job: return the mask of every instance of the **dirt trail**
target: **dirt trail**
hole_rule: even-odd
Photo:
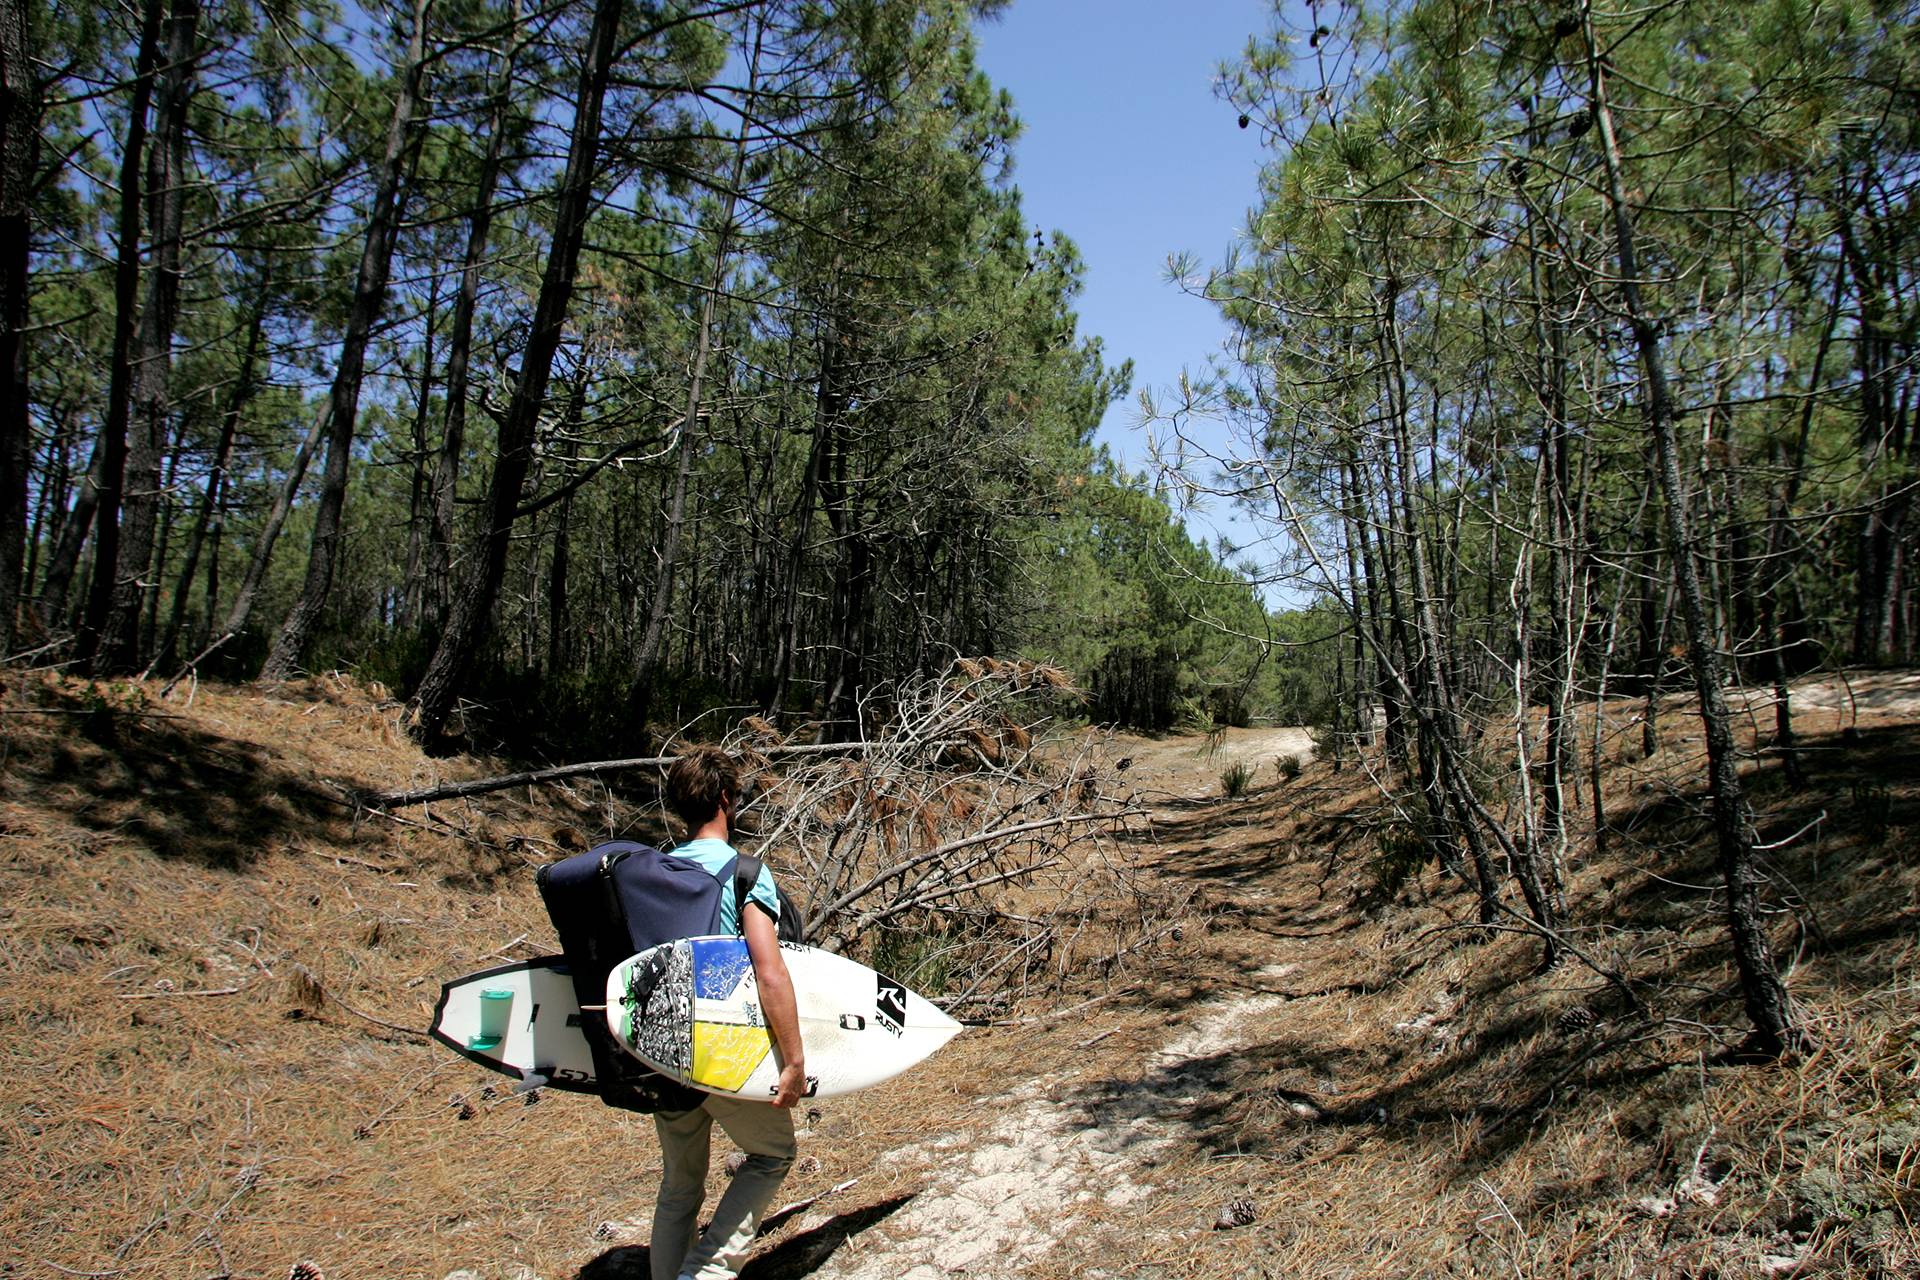
[[[1220,775],[1236,763],[1250,766],[1256,783],[1271,783],[1281,761],[1289,759],[1304,763],[1312,758],[1315,744],[1310,730],[1300,727],[1228,729],[1216,744],[1200,737],[1149,737],[1122,735],[1115,748],[1128,763],[1128,778],[1148,803],[1173,799],[1192,801],[1220,796]]]
[[[1120,1072],[1111,1056],[1040,1076],[976,1104],[987,1121],[888,1154],[880,1166],[912,1171],[925,1188],[897,1212],[847,1241],[814,1275],[827,1280],[941,1280],[949,1276],[994,1277],[1023,1275],[1046,1255],[1068,1248],[1086,1257],[1138,1257],[1143,1243],[1137,1215],[1112,1214],[1153,1198],[1153,1170],[1189,1130],[1181,1116],[1205,1102],[1204,1066],[1255,1041],[1264,1031],[1259,1018],[1281,1006],[1284,996],[1257,991],[1198,1001],[1171,1022],[1176,1029],[1157,1043],[1126,1055]],[[1155,824],[1194,824],[1193,805],[1219,795],[1218,774],[1237,761],[1267,768],[1282,757],[1311,758],[1313,739],[1304,728],[1233,730],[1211,749],[1195,738],[1127,738],[1128,781],[1151,808]],[[1278,981],[1300,967],[1296,964],[1271,964],[1250,975],[1258,981]],[[825,1210],[800,1220],[802,1232],[825,1225],[833,1215]],[[1115,1032],[1111,1028],[1080,1041],[1089,1049]],[[1113,1271],[1069,1269],[1097,1278]]]
[[[1449,952],[1442,940],[1459,922],[1421,896],[1387,912],[1348,871],[1335,889],[1337,853],[1371,821],[1345,808],[1356,792],[1274,767],[1283,758],[1312,759],[1305,729],[1230,730],[1222,739],[1124,737],[1114,744],[1126,785],[1151,812],[1154,872],[1163,888],[1193,891],[1205,922],[1098,1010],[1067,1018],[1048,1033],[1078,1052],[1048,1055],[1051,1070],[975,1100],[964,1123],[887,1155],[874,1168],[891,1186],[915,1188],[801,1274],[833,1280],[1003,1280],[1024,1276],[1148,1277],[1486,1273],[1500,1259],[1523,1274],[1644,1275],[1646,1258],[1683,1247],[1717,1259],[1727,1276],[1802,1274],[1819,1251],[1841,1247],[1778,1227],[1758,1179],[1703,1157],[1725,1127],[1700,1113],[1748,1114],[1768,1106],[1766,1077],[1731,1073],[1709,1087],[1693,1044],[1607,1106],[1687,1158],[1663,1157],[1571,1113],[1561,1134],[1504,1122],[1508,1114],[1543,1116],[1524,1089],[1546,1060],[1565,1076],[1606,992],[1586,974],[1535,975],[1521,945]],[[1795,708],[1832,765],[1840,731],[1920,714],[1920,672],[1874,673],[1814,678],[1795,686]],[[1661,707],[1672,749],[1660,761],[1683,778],[1694,722],[1684,693]],[[1910,1260],[1911,1246],[1861,1230],[1852,1248]],[[1252,792],[1242,800],[1223,795],[1222,773],[1241,762],[1253,765]],[[1658,793],[1622,762],[1614,805]],[[1739,691],[1749,716],[1771,720],[1770,690]],[[1640,705],[1621,701],[1607,717],[1627,735]],[[1670,1240],[1662,1223],[1684,1201],[1694,1217]],[[821,1204],[798,1227],[831,1230],[834,1209]],[[1618,869],[1585,876],[1610,891]],[[1708,1222],[1726,1187],[1727,1222]],[[1428,959],[1409,964],[1406,948],[1417,938]],[[1229,1230],[1257,1223],[1258,1243]],[[1530,1195],[1525,1227],[1511,1208]],[[1569,1238],[1587,1255],[1567,1262]]]
[[[832,1280],[936,1280],[949,1275],[1011,1276],[1063,1244],[1083,1250],[1122,1245],[1117,1224],[1089,1220],[1090,1213],[1137,1204],[1154,1193],[1142,1178],[1178,1132],[1168,1113],[1198,1100],[1185,1073],[1190,1066],[1239,1047],[1254,1018],[1282,1003],[1277,995],[1256,995],[1200,1005],[1192,1026],[1145,1057],[1155,1069],[1148,1082],[1129,1085],[1098,1079],[1099,1068],[1046,1075],[980,1103],[980,1110],[1000,1119],[975,1131],[958,1131],[891,1154],[885,1162],[925,1166],[926,1188],[905,1209],[849,1243],[815,1274]],[[1089,1094],[1105,1095],[1101,1103],[1089,1104]],[[827,1222],[824,1214],[801,1229]]]

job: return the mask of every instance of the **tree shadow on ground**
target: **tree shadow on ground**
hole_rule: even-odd
[[[889,1216],[913,1200],[918,1193],[908,1193],[837,1216],[814,1230],[798,1234],[750,1260],[741,1273],[741,1280],[791,1280],[810,1275],[826,1262],[846,1241]]]
[[[1151,826],[1132,828],[1118,838],[1121,843],[1149,849],[1157,867],[1172,874],[1234,887],[1253,886],[1269,879],[1277,866],[1296,860],[1307,850],[1327,865],[1329,875],[1378,823],[1378,818],[1349,811],[1325,812],[1309,807],[1319,788],[1269,789],[1237,798],[1201,797],[1154,804],[1155,816]],[[1223,840],[1220,833],[1231,828],[1232,839]],[[1288,806],[1285,813],[1276,813],[1276,806]]]
[[[155,855],[230,871],[250,864],[298,831],[329,840],[349,835],[351,812],[346,802],[307,776],[289,769],[268,747],[211,734],[165,714],[86,705],[78,696],[58,699],[52,709],[71,714],[55,733],[14,738],[0,795],[29,807],[45,805],[81,828],[137,842]]]
[[[835,1216],[817,1228],[793,1236],[750,1259],[740,1273],[740,1280],[797,1280],[815,1273],[846,1241],[888,1217],[914,1199],[917,1193],[908,1193]],[[645,1245],[615,1247],[589,1261],[577,1274],[576,1280],[650,1280],[650,1249]],[[763,1231],[777,1227],[783,1219],[770,1219]]]
[[[1492,1168],[1558,1120],[1575,1098],[1589,1108],[1601,1099],[1626,1128],[1649,1131],[1686,1104],[1702,1073],[1745,1070],[1729,1055],[1743,1019],[1724,934],[1724,897],[1704,792],[1655,780],[1639,787],[1630,803],[1610,806],[1611,864],[1583,884],[1577,912],[1621,936],[1637,932],[1663,944],[1638,951],[1631,979],[1656,1016],[1648,1022],[1594,974],[1571,970],[1545,975],[1507,960],[1470,979],[1443,1041],[1376,1039],[1366,1051],[1344,1044],[1337,1029],[1316,1036],[1313,1005],[1299,1005],[1295,1028],[1209,1056],[1148,1064],[1138,1076],[1090,1081],[1068,1098],[1115,1149],[1164,1142],[1170,1129],[1185,1152],[1208,1159],[1255,1157],[1286,1163],[1393,1145],[1443,1154],[1461,1179]],[[1796,944],[1807,971],[1801,979],[1845,992],[1886,985],[1917,915],[1890,891],[1919,859],[1907,832],[1920,809],[1908,762],[1920,751],[1920,727],[1902,724],[1806,739],[1813,785],[1794,790],[1767,759],[1744,778],[1757,801],[1777,950]],[[1158,822],[1159,869],[1209,886],[1227,926],[1252,938],[1328,938],[1384,922],[1350,957],[1364,973],[1320,991],[1278,992],[1290,1000],[1386,995],[1424,962],[1394,963],[1396,905],[1347,898],[1365,872],[1329,863],[1317,898],[1298,875],[1278,902],[1246,897],[1239,886],[1272,877],[1297,849],[1334,834],[1318,815],[1288,830],[1239,832],[1233,840],[1210,839],[1210,817],[1197,807]],[[1541,1194],[1550,1206],[1576,1202],[1604,1188],[1548,1179]],[[1644,1163],[1633,1176],[1655,1175],[1658,1143],[1629,1141]],[[1349,1019],[1405,1017],[1384,1006],[1355,1005]],[[1431,913],[1407,914],[1407,929],[1437,935]]]

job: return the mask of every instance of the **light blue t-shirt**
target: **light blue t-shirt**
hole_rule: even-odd
[[[709,837],[692,840],[676,846],[670,851],[673,855],[695,861],[716,877],[723,874],[739,853],[725,840]],[[771,871],[763,863],[758,876],[749,894],[749,900],[763,907],[776,923],[779,918],[779,898]],[[721,933],[731,935],[742,933],[733,877],[727,876],[723,882],[719,928]]]

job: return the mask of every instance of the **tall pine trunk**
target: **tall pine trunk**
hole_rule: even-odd
[[[25,338],[27,315],[30,228],[28,191],[36,162],[39,133],[39,102],[31,65],[26,0],[0,0],[0,659],[13,650],[18,606],[26,588],[27,482],[32,453]]]
[[[168,670],[177,660],[179,642],[191,589],[208,534],[224,497],[229,463],[241,416],[258,388],[257,361],[272,289],[272,257],[256,283],[255,304],[238,372],[222,407],[220,431],[206,484],[187,538],[183,560],[155,664],[159,670]],[[216,601],[210,595],[207,607],[210,617]],[[218,583],[209,583],[210,594]]]
[[[1775,750],[1781,760],[1783,773],[1791,788],[1804,788],[1808,781],[1794,731],[1790,685],[1789,642],[1784,601],[1793,572],[1789,544],[1795,510],[1807,470],[1806,463],[1814,413],[1827,360],[1839,321],[1847,274],[1845,259],[1835,265],[1833,286],[1806,385],[1795,442],[1784,461],[1786,480],[1782,490],[1770,492],[1765,562],[1760,571],[1766,583],[1759,591],[1761,629],[1767,646],[1775,699]],[[1771,442],[1776,469],[1782,464],[1780,440]]]
[[[185,181],[187,107],[191,94],[200,8],[199,0],[173,0],[154,112],[156,129],[147,159],[146,182],[151,249],[145,299],[132,358],[130,423],[122,501],[124,514],[120,535],[119,568],[111,590],[96,670],[128,674],[143,665],[141,621],[148,600],[156,532],[164,499],[161,476],[168,426],[173,335],[179,309]]]
[[[438,274],[429,281],[416,401],[411,430],[412,440],[409,463],[411,476],[407,528],[407,540],[400,602],[394,622],[402,632],[416,626],[424,611],[425,586],[421,573],[430,499],[428,424],[435,377],[435,340],[440,301]]]
[[[828,444],[846,397],[840,386],[841,342],[834,305],[837,292],[839,263],[836,259],[829,273],[828,297],[821,319],[820,361],[809,450],[792,525],[793,533],[788,550],[773,681],[766,707],[768,714],[777,714],[784,708],[797,665],[800,632],[801,580],[824,468],[828,459]]]
[[[36,609],[42,626],[51,630],[66,625],[69,594],[93,525],[100,495],[105,484],[106,444],[104,437],[95,437],[87,465],[74,489],[71,506],[65,510],[53,536],[54,540],[37,596]]]
[[[493,201],[502,162],[512,79],[518,51],[519,0],[513,0],[509,45],[491,96],[487,143],[472,201],[462,273],[450,332],[446,377],[446,417],[430,486],[431,528],[428,543],[423,617],[429,627],[437,630],[445,620],[451,577],[458,479],[465,443],[473,325],[494,210]]]
[[[687,491],[702,410],[719,297],[725,283],[737,197],[744,176],[749,128],[749,114],[742,113],[738,125],[730,174],[714,234],[711,276],[702,301],[677,454],[674,484],[661,541],[656,584],[649,603],[648,620],[636,658],[636,670],[629,698],[630,720],[638,728],[644,728],[651,709],[661,665],[668,616],[671,611],[685,525]],[[759,46],[757,41],[747,69],[747,97],[752,102],[757,82]]]
[[[649,605],[646,626],[636,658],[636,668],[628,710],[635,726],[643,726],[651,709],[661,666],[668,617],[671,611],[687,515],[687,489],[692,470],[706,386],[707,368],[711,353],[718,295],[723,287],[734,202],[731,191],[739,186],[740,166],[736,160],[734,178],[720,218],[712,276],[703,299],[683,416],[672,490],[659,549],[659,565]]]
[[[128,461],[129,384],[137,320],[141,226],[142,171],[161,22],[161,0],[146,0],[120,171],[120,191],[114,295],[115,307],[105,417],[101,432],[97,473],[90,467],[89,478],[93,485],[94,558],[75,656],[88,666],[99,651],[119,570],[120,548],[120,518]]]
[[[1728,926],[1745,1007],[1752,1026],[1752,1049],[1775,1057],[1799,1040],[1787,993],[1779,978],[1760,917],[1751,824],[1738,771],[1730,713],[1721,686],[1721,668],[1696,562],[1690,509],[1681,475],[1659,326],[1642,301],[1634,225],[1608,93],[1607,77],[1588,8],[1583,15],[1592,114],[1600,135],[1618,261],[1618,286],[1638,351],[1646,386],[1644,413],[1655,449],[1655,483],[1662,497],[1669,554],[1682,609],[1689,665],[1694,679],[1709,758],[1710,787],[1721,874],[1726,891]]]
[[[573,489],[569,487],[564,491],[554,523],[554,534],[547,584],[547,669],[550,679],[568,672],[573,652],[568,588],[571,556]],[[578,429],[583,417],[588,383],[588,367],[583,360],[577,369],[570,391],[564,426],[561,457],[566,470],[577,464],[579,450]]]
[[[582,63],[567,161],[556,204],[553,235],[517,381],[499,429],[498,458],[492,480],[481,552],[449,609],[447,623],[412,701],[410,727],[420,739],[432,741],[440,734],[486,638],[506,566],[512,528],[532,459],[535,431],[572,296],[586,224],[593,207],[593,187],[598,168],[602,113],[623,5],[620,0],[597,0]]]
[[[279,630],[259,677],[263,681],[287,680],[295,673],[329,596],[341,542],[349,466],[367,349],[373,328],[383,314],[410,158],[418,153],[407,144],[425,68],[425,28],[429,0],[415,0],[406,66],[397,89],[350,309],[327,406],[327,450],[307,572],[300,596]]]

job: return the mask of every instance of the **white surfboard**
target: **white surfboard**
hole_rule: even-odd
[[[432,1037],[479,1064],[527,1083],[597,1094],[591,1051],[581,1027],[582,1015],[564,957],[552,956],[472,973],[444,985],[430,1030]]]
[[[608,975],[606,1017],[616,1040],[651,1067],[679,1081],[718,1095],[760,1100],[773,1096],[780,1068],[760,1007],[756,979],[743,937],[702,937],[666,944],[622,962]],[[811,1096],[839,1095],[890,1079],[934,1053],[961,1029],[960,1024],[906,986],[850,959],[814,948],[782,943],[795,990]]]

